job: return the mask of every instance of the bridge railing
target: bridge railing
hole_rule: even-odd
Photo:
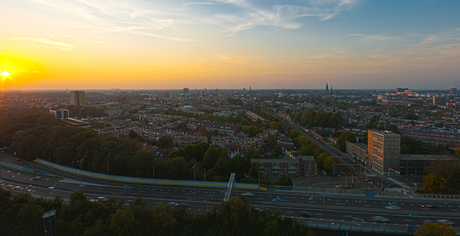
[[[266,188],[267,191],[277,191],[290,192],[303,193],[325,195],[332,195],[355,196],[360,196],[364,197],[369,196],[377,197],[394,198],[419,199],[436,200],[460,200],[460,195],[438,194],[417,194],[407,193],[399,191],[387,191],[365,190],[346,189],[332,188],[324,188],[308,187],[288,186],[266,185],[261,184],[261,187]]]
[[[181,180],[159,179],[155,178],[153,183],[153,178],[144,178],[124,176],[114,175],[110,175],[82,170],[61,165],[41,159],[36,158],[36,162],[51,168],[53,168],[65,173],[72,174],[79,176],[79,175],[95,179],[120,182],[132,183],[153,184],[158,185],[181,186],[192,187],[196,184],[195,186],[209,187],[216,188],[224,188],[228,187],[226,182],[205,181],[195,182],[192,180]],[[258,184],[244,183],[235,183],[233,188],[240,189],[259,189]]]

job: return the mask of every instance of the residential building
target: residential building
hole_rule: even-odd
[[[442,106],[446,105],[446,97],[443,95],[437,95],[433,96],[433,105],[442,105]]]
[[[317,175],[317,164],[312,156],[299,156],[294,159],[293,158],[273,159],[251,159],[251,162],[259,162],[263,169],[262,173],[271,176],[279,176],[284,174],[290,176],[312,176]]]
[[[452,87],[454,88],[450,88],[450,90],[449,94],[457,94],[457,87]]]
[[[400,171],[401,175],[425,175],[425,167],[429,165],[434,161],[439,160],[452,160],[452,156],[448,155],[426,155],[422,154],[418,155],[407,154],[403,154],[402,156],[401,154],[400,167]]]
[[[368,130],[368,149],[369,161],[372,169],[376,171],[381,174],[389,174],[388,171],[399,174],[400,168],[400,135],[398,134],[391,133],[391,131],[377,132],[379,131]]]
[[[85,105],[85,92],[83,91],[71,91],[70,94],[70,105],[78,106],[82,106]]]
[[[66,109],[62,109],[62,108],[58,110],[49,110],[49,113],[54,115],[58,120],[63,120],[69,118],[69,111]]]

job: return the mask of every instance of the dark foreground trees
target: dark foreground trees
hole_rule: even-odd
[[[210,235],[314,235],[306,226],[288,217],[283,217],[277,212],[273,213],[254,209],[250,203],[243,198],[239,199],[232,198],[227,202],[222,202],[214,207],[206,215],[199,215],[192,213],[187,213],[184,206],[175,207],[167,203],[150,207],[140,198],[135,199],[131,204],[124,204],[123,201],[117,202],[114,198],[104,202],[93,202],[88,200],[82,192],[74,192],[70,197],[69,205],[62,205],[62,198],[50,199],[34,198],[27,194],[20,194],[10,198],[9,192],[0,189],[0,221],[1,235],[43,235],[44,231],[41,215],[45,212],[53,209],[57,209],[56,235],[71,236],[83,235],[87,236],[92,235],[102,236],[123,235]]]

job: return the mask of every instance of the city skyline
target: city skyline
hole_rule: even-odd
[[[129,4],[122,1],[93,2],[84,0],[61,1],[41,0],[18,1],[6,0],[2,14],[4,21],[0,22],[0,66],[2,81],[0,87],[7,90],[56,89],[108,89],[112,88],[129,89],[233,88],[256,87],[260,89],[292,88],[301,89],[323,89],[326,81],[336,89],[385,89],[397,87],[408,87],[412,89],[447,89],[458,85],[460,57],[460,18],[456,12],[460,5],[459,1],[374,1],[356,0],[262,1],[228,0],[151,2],[142,0]]]

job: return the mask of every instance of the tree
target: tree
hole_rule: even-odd
[[[442,224],[424,223],[424,224],[417,228],[416,233],[415,231],[415,236],[454,236],[458,234],[455,231],[452,226],[446,224]]]
[[[325,127],[327,127],[329,123],[329,114],[324,111],[319,111],[315,116],[314,120],[314,124],[318,126]]]
[[[253,159],[257,159],[262,158],[262,157],[258,149],[256,148],[252,148],[254,149],[251,149],[246,153],[245,157],[249,160]]]
[[[168,148],[173,146],[174,138],[170,136],[166,135],[162,135],[159,139],[158,143],[157,145],[161,148]]]
[[[130,130],[129,135],[128,134],[129,138],[135,139],[138,135],[137,133],[132,130]]]
[[[305,110],[300,116],[300,121],[303,126],[309,127],[313,125],[314,118],[313,116],[313,112],[310,110]]]
[[[329,127],[337,129],[340,129],[342,125],[343,121],[343,119],[340,113],[341,112],[337,112],[330,116],[329,121]]]
[[[269,134],[267,143],[269,147],[270,148],[272,149],[276,147],[277,141],[277,136],[273,135],[270,135]]]
[[[132,235],[132,231],[136,225],[136,223],[134,217],[134,212],[129,209],[118,209],[115,213],[111,215],[111,222],[109,228],[112,231],[113,235],[124,236]]]
[[[295,129],[292,129],[289,133],[289,135],[288,135],[290,139],[294,139],[300,136],[301,135],[299,131]]]
[[[285,186],[293,186],[293,183],[290,177],[284,174],[282,174],[278,182],[277,183],[278,185]]]
[[[367,131],[363,133],[361,137],[361,140],[359,140],[363,143],[367,144],[368,142],[368,131]]]
[[[457,148],[453,151],[455,151],[455,155],[460,156],[460,148]]]
[[[385,128],[393,133],[399,133],[398,130],[398,129],[397,125],[391,124],[389,125]]]
[[[324,165],[324,170],[328,171],[329,172],[333,171],[333,167],[335,163],[335,160],[331,157],[327,157],[324,162],[323,167]]]
[[[339,137],[337,143],[341,151],[344,152],[346,151],[346,142],[356,142],[356,138],[353,132],[351,131],[344,131]]]
[[[270,129],[274,129],[278,130],[279,129],[279,125],[278,122],[274,121],[272,123],[271,121],[270,128]]]
[[[447,183],[446,179],[433,173],[431,173],[424,178],[424,186],[423,188],[426,193],[440,194],[445,193],[445,192],[447,189]]]

